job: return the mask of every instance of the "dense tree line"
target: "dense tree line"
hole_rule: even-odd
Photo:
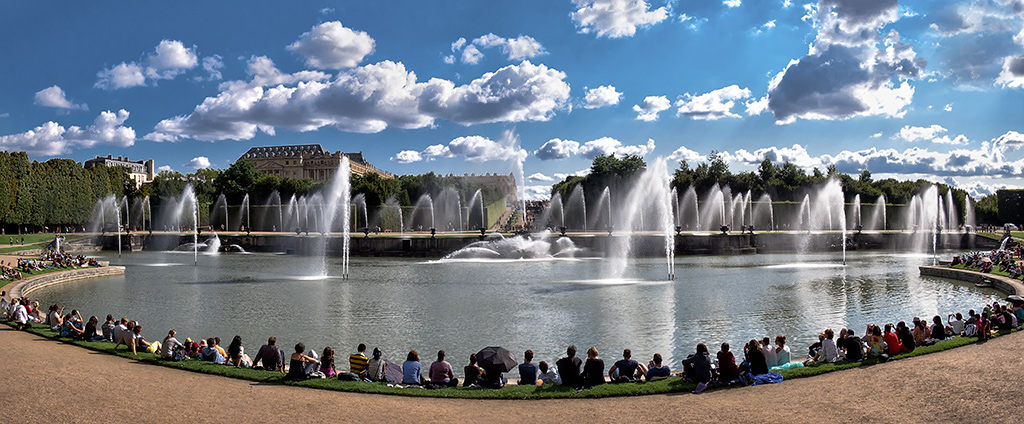
[[[152,213],[157,214],[179,200],[187,185],[191,185],[195,191],[200,212],[200,222],[207,222],[210,210],[215,204],[220,194],[224,194],[228,205],[237,206],[248,193],[252,206],[263,204],[276,191],[284,203],[294,196],[308,196],[321,190],[325,183],[306,178],[298,179],[262,175],[251,162],[237,161],[226,169],[202,169],[186,174],[174,171],[160,171],[153,182],[138,188],[128,175],[127,168],[98,166],[85,170],[80,163],[70,159],[53,159],[43,162],[30,161],[26,152],[0,152],[0,225],[8,226],[7,231],[39,231],[42,227],[65,226],[79,229],[89,221],[97,201],[111,195],[118,199],[127,197],[129,206],[148,196]],[[354,175],[351,180],[353,196],[360,193],[365,195],[368,208],[375,209],[392,197],[400,206],[412,206],[424,193],[436,198],[444,189],[454,189],[459,195],[464,207],[476,190],[480,190],[486,205],[501,198],[504,194],[496,187],[475,183],[459,176],[444,177],[429,173],[420,175],[406,175],[387,180],[375,174]]]
[[[99,166],[85,170],[79,163],[69,159],[51,159],[44,162],[31,161],[25,152],[0,152],[0,221],[8,231],[26,230],[33,232],[45,227],[72,227],[80,229],[81,224],[87,222],[96,201],[112,194],[119,197],[127,195],[132,197],[137,195],[134,182],[129,178],[124,168]]]
[[[799,202],[807,190],[835,178],[841,182],[847,202],[851,202],[858,193],[864,203],[873,203],[880,195],[884,195],[888,205],[905,204],[925,186],[933,183],[926,180],[902,181],[890,178],[874,180],[869,170],[865,170],[855,177],[839,172],[832,164],[823,171],[814,167],[810,173],[788,161],[780,165],[764,158],[756,170],[732,173],[724,159],[717,151],[711,151],[707,160],[692,168],[686,161],[681,161],[672,176],[671,186],[681,194],[691,186],[701,198],[716,184],[721,187],[729,186],[734,194],[749,191],[755,199],[766,193],[770,195],[774,202]],[[583,176],[570,176],[552,186],[552,193],[557,193],[565,201],[577,185],[582,185],[586,199],[597,199],[606,186],[614,196],[633,182],[647,166],[639,156],[627,156],[620,158],[612,156],[599,156],[593,160],[589,175]],[[978,201],[975,207],[978,222],[996,222],[998,214],[995,194]],[[963,190],[939,183],[937,187],[941,196],[951,189],[958,208],[962,211],[967,193]]]

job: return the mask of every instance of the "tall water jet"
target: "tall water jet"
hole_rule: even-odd
[[[322,215],[322,224],[326,231],[320,236],[321,264],[319,277],[326,277],[328,273],[326,246],[328,237],[335,224],[335,219],[340,211],[340,220],[342,224],[342,279],[348,279],[350,228],[351,223],[350,214],[351,207],[350,168],[348,156],[343,156],[340,165],[331,182],[327,192],[323,194],[325,203]]]
[[[116,232],[118,248],[118,257],[121,257],[121,231],[122,224],[120,211],[122,202],[118,202],[115,207],[117,219],[117,228]]]
[[[251,231],[252,229],[250,217],[250,204],[249,195],[250,194],[246,193],[243,198],[240,206],[238,215],[239,215],[237,222],[239,223],[239,231],[247,230]]]
[[[955,231],[960,225],[956,212],[956,206],[952,195],[953,193],[952,189],[948,189],[944,197],[945,203],[945,209],[947,222],[945,224],[948,231]]]
[[[354,207],[356,224],[355,222],[354,228],[357,230],[360,228],[364,228],[369,232],[369,225],[368,212],[366,212],[366,205],[365,194],[360,193],[352,196],[352,203]],[[360,217],[359,210],[360,206],[362,206],[364,212],[363,217],[362,227],[360,226],[359,222]]]
[[[478,188],[474,193],[467,205],[468,210],[467,213],[467,220],[472,220],[472,214],[477,213],[473,208],[474,204],[478,205],[479,221],[479,229],[485,229],[487,226],[484,205],[481,191]],[[467,222],[467,229],[473,230],[473,225]]]
[[[976,228],[976,221],[975,214],[974,205],[969,194],[964,199],[964,220],[965,232],[975,232]]]
[[[575,228],[579,228],[583,231],[587,231],[587,217],[586,202],[583,188],[581,184],[577,184],[571,192],[568,201],[564,206],[568,208],[570,212],[569,216],[571,221],[569,224]]]
[[[380,214],[380,226],[385,229],[401,233],[404,232],[404,221],[401,208],[396,198],[393,195],[387,199],[381,207]]]
[[[701,210],[700,224],[703,229],[714,230],[722,226],[727,225],[728,221],[726,215],[726,195],[716,182],[704,197],[704,206]]]
[[[432,197],[428,194],[422,194],[415,204],[410,219],[410,226],[408,229],[411,231],[422,231],[423,224],[424,220],[427,225],[427,229],[435,228]],[[417,217],[419,217],[420,226],[417,226]]]
[[[756,203],[752,218],[751,216],[752,225],[757,226],[756,217],[760,216],[765,218],[762,223],[766,226],[757,228],[766,228],[770,231],[775,230],[774,215],[774,210],[771,197],[766,193],[760,196]]]
[[[852,224],[853,228],[862,228],[861,205],[861,201],[860,194],[856,194],[854,198],[852,214],[853,214],[853,222]]]
[[[461,231],[463,227],[462,219],[461,202],[458,192],[453,188],[448,187],[442,190],[433,201],[435,221],[440,222],[444,227],[444,231]]]
[[[225,195],[222,192],[218,197],[213,206],[213,209],[210,214],[210,225],[213,226],[214,224],[213,217],[217,215],[221,210],[223,213],[223,222],[220,223],[225,231],[229,231],[231,227],[229,225],[227,200]]]
[[[691,185],[686,190],[680,202],[679,213],[682,227],[687,230],[698,231],[701,229],[700,224],[700,214],[697,195],[693,186]],[[687,220],[686,217],[692,217],[692,220]]]
[[[618,220],[620,227],[630,229],[635,228],[635,221],[639,220],[643,210],[649,211],[653,217],[651,224],[652,228],[663,235],[668,278],[674,280],[674,245],[672,207],[674,200],[670,196],[669,176],[665,158],[658,158],[649,168],[641,173],[623,203]],[[615,238],[614,242],[619,245],[613,250],[617,255],[612,257],[608,262],[611,267],[610,273],[618,278],[622,276],[625,269],[625,265],[632,252],[632,235],[626,235]]]
[[[797,226],[799,230],[810,231],[812,223],[811,218],[810,198],[809,194],[805,194],[805,195],[800,204],[798,224]]]
[[[596,208],[597,213],[594,216],[591,228],[598,229],[605,229],[611,232],[612,226],[611,215],[611,208],[610,189],[606,186],[602,191],[597,201]],[[600,226],[603,222],[604,226]]]

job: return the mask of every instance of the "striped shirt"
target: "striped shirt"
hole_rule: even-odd
[[[360,353],[356,353],[349,356],[350,371],[362,377],[366,371],[368,364],[368,358],[364,354]]]

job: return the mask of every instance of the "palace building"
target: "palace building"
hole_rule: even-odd
[[[366,161],[361,152],[352,153],[337,151],[332,153],[325,149],[319,144],[308,144],[304,145],[268,146],[252,147],[238,159],[252,162],[256,169],[265,175],[289,178],[309,178],[316,181],[327,181],[331,179],[339,166],[343,157],[349,158],[351,173],[357,175],[372,173],[376,174],[383,178],[394,178],[391,173],[378,169]]]
[[[116,158],[111,155],[105,157],[99,156],[84,162],[83,167],[89,169],[98,165],[103,165],[107,167],[116,167],[118,166],[127,168],[129,177],[134,181],[137,187],[141,187],[144,183],[148,183],[152,182],[155,176],[155,165],[154,160],[141,161],[132,161],[126,156],[117,156]]]

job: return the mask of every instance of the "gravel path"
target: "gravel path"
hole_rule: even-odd
[[[418,422],[769,422],[799,423],[846,422],[1018,422],[1023,412],[1020,383],[1024,377],[1023,331],[982,343],[920,357],[765,386],[710,391],[700,395],[683,394],[617,398],[522,401],[446,399],[356,394],[250,382],[150,365],[91,351],[0,326],[0,383],[4,416],[32,422],[101,422],[124,421],[147,422],[260,422],[269,421],[318,422],[330,419],[351,422],[394,422],[414,419]]]

